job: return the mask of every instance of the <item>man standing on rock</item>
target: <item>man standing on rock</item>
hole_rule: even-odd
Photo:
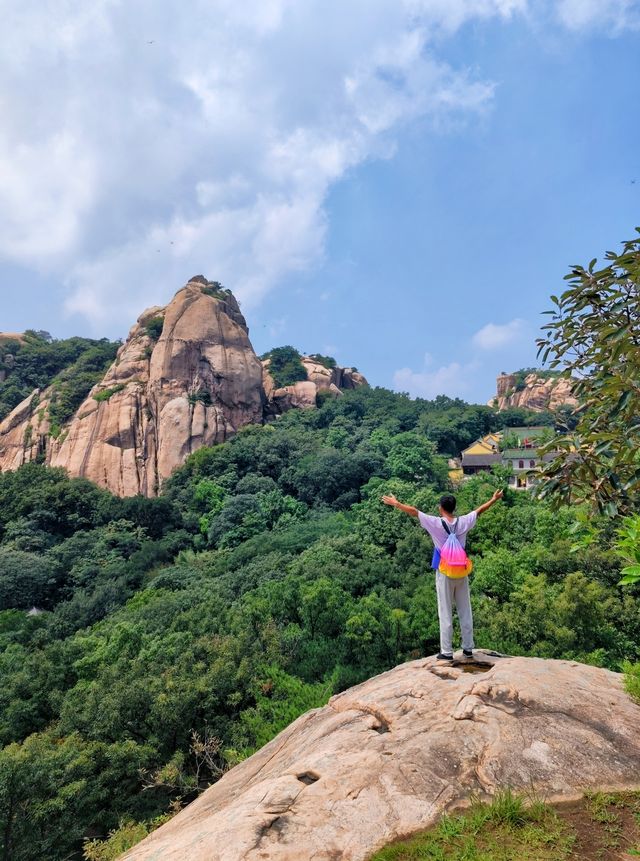
[[[460,623],[464,657],[473,658],[473,625],[468,576],[451,578],[438,569],[436,573],[436,584],[440,633],[440,650],[437,660],[453,661],[453,604],[455,603]],[[443,546],[450,534],[454,534],[462,546],[465,546],[467,533],[475,526],[478,516],[485,512],[496,502],[503,497],[503,491],[497,489],[490,500],[471,512],[460,517],[455,517],[456,498],[448,493],[440,498],[439,517],[425,514],[414,507],[400,503],[392,494],[381,497],[383,502],[404,512],[418,519],[421,526],[429,533],[437,551]]]

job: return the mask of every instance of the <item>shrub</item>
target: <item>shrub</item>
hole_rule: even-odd
[[[229,297],[231,291],[223,287],[220,282],[215,281],[210,283],[203,288],[202,292],[214,298],[223,300]]]
[[[625,674],[625,687],[627,691],[634,699],[640,703],[640,663],[625,662],[623,666]]]
[[[331,369],[335,368],[337,364],[335,358],[328,356],[321,355],[323,354],[314,353],[309,355],[309,358],[322,365],[327,369]]]
[[[211,394],[208,390],[200,389],[196,391],[189,391],[188,396],[189,403],[193,405],[201,401],[205,406],[210,406],[212,403],[212,399]]]
[[[110,388],[106,389],[99,392],[93,396],[94,400],[100,402],[109,400],[113,395],[125,389],[126,385],[122,383]]]
[[[157,341],[160,337],[162,333],[164,325],[164,318],[161,316],[156,316],[149,320],[145,326],[145,330],[147,334],[152,340]]]
[[[262,359],[269,359],[269,371],[277,388],[293,385],[295,382],[307,380],[307,374],[301,360],[301,354],[293,347],[289,345],[276,348],[263,356]]]
[[[85,861],[114,861],[126,851],[130,849],[171,818],[170,814],[156,818],[150,822],[136,822],[129,820],[121,821],[118,828],[110,832],[107,840],[89,840],[84,843],[83,854]]]

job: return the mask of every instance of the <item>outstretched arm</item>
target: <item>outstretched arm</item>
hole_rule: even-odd
[[[489,509],[496,502],[503,497],[503,490],[496,490],[490,500],[482,505],[476,509],[476,514],[479,516]]]
[[[417,508],[400,503],[394,495],[386,495],[382,496],[382,500],[385,504],[396,508],[412,516],[417,518],[419,513]]]

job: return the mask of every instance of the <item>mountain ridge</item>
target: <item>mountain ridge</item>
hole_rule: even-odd
[[[65,468],[72,477],[85,477],[121,496],[137,495],[155,496],[166,479],[195,449],[223,442],[247,424],[261,424],[292,408],[314,407],[319,390],[338,397],[343,389],[367,384],[365,378],[351,368],[326,368],[308,356],[299,359],[307,379],[279,388],[269,373],[268,361],[261,362],[250,343],[247,323],[232,292],[200,275],[191,278],[166,307],[151,306],[141,314],[101,381],[93,387],[67,424],[56,428],[51,419],[53,388],[37,389],[0,422],[0,470],[11,470],[33,460]]]

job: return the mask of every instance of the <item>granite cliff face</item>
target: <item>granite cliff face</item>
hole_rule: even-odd
[[[483,665],[440,666],[433,658],[406,663],[332,698],[327,706],[304,714],[265,747],[232,770],[183,811],[123,856],[123,861],[301,861],[363,861],[384,845],[433,824],[446,810],[465,801],[472,794],[494,795],[500,789],[537,793],[550,800],[575,798],[588,789],[634,789],[640,787],[640,708],[624,693],[621,675],[573,662],[483,655]]]
[[[572,407],[577,405],[577,401],[572,393],[571,381],[564,378],[552,377],[545,377],[533,372],[527,375],[521,380],[517,374],[508,374],[502,373],[497,379],[497,396],[488,403],[493,406],[500,410],[516,407],[524,408],[537,412],[549,410],[553,411],[564,405]]]
[[[259,423],[290,408],[315,405],[317,391],[326,387],[339,396],[341,389],[367,383],[362,376],[343,369],[313,370],[309,380],[278,391],[252,348],[246,322],[233,295],[199,275],[189,281],[167,306],[148,309],[141,315],[102,381],[92,390],[69,424],[53,437],[48,415],[50,390],[36,391],[0,423],[0,470],[16,469],[23,463],[38,458],[53,466],[64,467],[71,476],[84,476],[119,495],[155,495],[163,481],[198,447],[223,442],[247,424]]]

